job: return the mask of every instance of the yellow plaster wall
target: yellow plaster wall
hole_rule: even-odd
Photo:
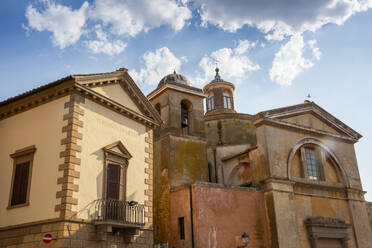
[[[91,89],[95,91],[97,91],[96,92],[117,102],[124,106],[125,106],[138,113],[142,113],[141,112],[137,106],[127,94],[122,87],[118,84],[110,84],[112,85],[108,85],[100,87],[95,87]]]
[[[145,152],[145,138],[147,135],[145,126],[104,107],[90,100],[86,99],[84,103],[79,104],[84,110],[84,116],[80,117],[84,121],[84,126],[81,130],[83,137],[81,143],[82,147],[82,151],[80,155],[81,160],[79,184],[80,186],[79,191],[73,196],[79,199],[76,211],[79,211],[78,217],[83,218],[87,218],[94,213],[94,201],[102,197],[103,183],[104,154],[102,148],[117,141],[121,141],[133,157],[129,160],[129,164],[127,174],[127,200],[134,200],[143,204],[146,197],[144,194],[145,188],[145,178],[147,178],[145,172],[145,159],[148,155]]]
[[[0,135],[1,139],[0,144],[0,227],[7,226],[59,217],[59,212],[54,212],[55,206],[61,201],[56,199],[56,192],[60,190],[60,186],[57,186],[57,178],[62,177],[62,172],[58,172],[58,165],[63,163],[63,159],[59,158],[59,154],[64,148],[60,143],[65,134],[62,134],[62,127],[66,124],[63,120],[63,114],[66,112],[64,108],[64,103],[68,101],[68,96],[50,102],[0,121]],[[7,209],[13,170],[13,160],[9,155],[20,149],[24,148],[33,144],[37,149],[34,157],[30,190],[29,206],[11,209]]]

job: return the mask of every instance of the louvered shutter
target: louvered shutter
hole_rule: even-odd
[[[17,164],[16,166],[13,185],[13,189],[12,196],[11,205],[15,205],[27,203],[26,202],[28,185],[29,173],[30,162],[24,162],[26,163]]]
[[[120,176],[121,172],[120,171],[121,169],[119,165],[115,164],[110,164],[108,165],[107,178],[107,198],[110,199],[114,199],[119,200],[120,186]]]

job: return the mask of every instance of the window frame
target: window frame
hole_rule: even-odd
[[[209,95],[207,101],[207,105],[208,111],[214,110],[215,108],[214,99],[214,95],[213,93]]]
[[[232,104],[231,95],[229,93],[225,92],[223,92],[223,105],[225,109],[232,109]]]
[[[8,204],[7,209],[10,209],[22,207],[30,205],[30,197],[31,185],[33,166],[34,156],[37,149],[36,149],[35,145],[33,145],[15,151],[13,154],[10,154],[11,159],[12,157],[13,163],[12,176]],[[12,205],[15,177],[17,165],[23,164],[28,162],[29,163],[28,174],[27,189],[25,202],[23,203]]]
[[[119,197],[118,201],[126,201],[127,193],[127,171],[129,163],[130,158],[132,157],[122,143],[119,141],[114,143],[103,148],[104,154],[104,161],[102,191],[102,199],[108,200],[112,198],[108,198],[107,189],[108,189],[107,185],[108,181],[108,170],[109,164],[112,164],[120,166],[120,176],[119,193]],[[110,149],[117,147],[124,153],[119,153]]]
[[[304,178],[305,178],[312,181],[325,181],[325,153],[321,147],[315,145],[305,144],[307,145],[303,145],[300,149],[302,166]],[[306,149],[312,150],[317,158],[317,165],[319,173],[319,178],[310,178],[308,161],[306,155]]]

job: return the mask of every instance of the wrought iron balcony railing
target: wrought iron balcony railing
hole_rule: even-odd
[[[136,202],[130,201],[132,202],[123,201],[108,199],[109,200],[101,199],[97,199],[95,206],[95,212],[94,219],[95,221],[110,222],[114,222],[122,224],[143,225],[145,224],[145,206]]]

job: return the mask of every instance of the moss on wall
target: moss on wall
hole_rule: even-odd
[[[269,226],[270,234],[270,239],[271,247],[273,248],[277,248],[279,247],[277,230],[276,229],[276,222],[274,204],[274,198],[272,193],[267,193],[266,196],[266,205],[267,209]]]
[[[252,146],[256,145],[256,141],[255,128],[253,124],[250,120],[244,119],[240,119],[237,115],[236,117],[207,121],[205,123],[205,129],[208,142],[208,146],[213,146],[221,144],[251,144]]]

